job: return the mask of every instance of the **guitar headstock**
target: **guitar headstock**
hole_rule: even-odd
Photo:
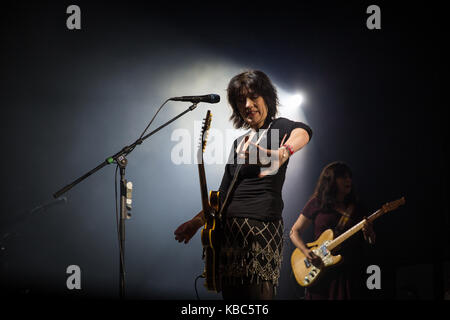
[[[405,204],[405,202],[406,202],[404,197],[401,198],[391,202],[389,202],[382,206],[383,213],[387,213],[388,212],[396,209],[400,206]]]
[[[199,146],[202,152],[203,153],[205,149],[207,141],[208,133],[210,128],[212,117],[210,110],[207,110],[207,113],[203,121],[203,123],[200,141],[200,146]]]

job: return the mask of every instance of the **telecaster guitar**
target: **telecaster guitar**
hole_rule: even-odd
[[[314,266],[297,247],[291,255],[291,266],[297,282],[300,286],[307,287],[315,283],[321,274],[328,268],[339,263],[342,259],[341,255],[332,256],[332,250],[339,246],[339,245],[362,229],[365,221],[363,220],[357,224],[335,239],[334,240],[333,230],[328,229],[323,232],[316,241],[307,244],[307,247],[311,249],[322,261],[322,266]],[[386,204],[366,219],[370,222],[373,221],[382,215],[397,208],[405,203],[405,199],[404,197]]]

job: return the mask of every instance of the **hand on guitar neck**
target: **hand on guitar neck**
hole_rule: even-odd
[[[376,234],[373,228],[373,223],[365,218],[364,217],[365,222],[362,229],[363,235],[365,240],[370,244],[374,244],[376,239]]]
[[[195,234],[204,224],[204,219],[203,210],[196,215],[196,216],[180,225],[174,232],[175,236],[175,240],[176,240],[181,243],[183,240],[186,245]]]

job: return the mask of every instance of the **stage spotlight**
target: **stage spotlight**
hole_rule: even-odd
[[[287,92],[282,89],[279,89],[279,93],[280,105],[279,112],[280,112],[279,116],[285,117],[291,119],[295,121],[306,121],[303,111],[301,107],[305,100],[303,93],[297,93],[293,94]]]
[[[285,102],[285,106],[289,108],[293,108],[300,107],[304,100],[304,98],[302,94],[299,93],[289,96]]]

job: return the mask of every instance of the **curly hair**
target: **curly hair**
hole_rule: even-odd
[[[348,174],[352,178],[352,173],[350,167],[346,164],[342,162],[337,161],[329,164],[323,169],[321,173],[313,194],[310,198],[316,198],[319,200],[321,209],[329,210],[335,207],[337,200],[336,200],[338,188],[336,182],[336,178],[343,177]],[[344,202],[347,205],[356,203],[357,199],[353,182],[352,187],[350,193],[345,197]]]
[[[227,89],[228,101],[233,111],[233,113],[230,118],[233,124],[236,129],[242,128],[247,129],[250,127],[244,120],[239,112],[238,103],[245,100],[250,93],[255,94],[263,98],[268,110],[267,119],[272,119],[277,115],[279,101],[276,89],[269,78],[264,72],[257,70],[248,70],[233,77],[230,81]]]

